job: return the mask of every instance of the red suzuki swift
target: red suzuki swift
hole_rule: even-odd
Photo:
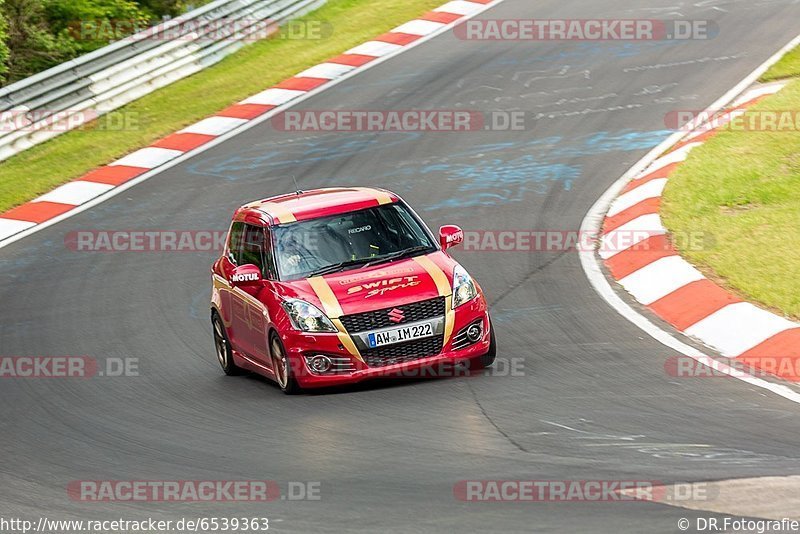
[[[247,369],[275,380],[286,394],[310,388],[352,383],[373,377],[405,375],[437,365],[467,363],[471,369],[488,367],[495,361],[496,345],[488,310],[481,288],[445,250],[463,241],[463,232],[457,226],[442,226],[437,243],[430,231],[400,197],[386,190],[367,188],[329,188],[278,196],[247,204],[235,212],[223,255],[213,264],[211,314],[217,356],[225,374],[232,375]]]

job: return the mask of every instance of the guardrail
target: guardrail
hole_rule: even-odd
[[[241,48],[247,40],[259,37],[266,28],[276,29],[290,19],[301,15],[324,4],[326,0],[217,0],[207,5],[72,60],[0,89],[0,161],[116,109],[157,89],[202,70]],[[219,27],[235,30],[230,35]]]

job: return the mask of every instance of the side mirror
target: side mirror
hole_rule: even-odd
[[[464,238],[463,230],[459,227],[454,225],[447,225],[440,227],[439,233],[440,243],[443,250],[447,250],[447,249],[462,243]]]
[[[235,268],[230,277],[231,284],[235,287],[244,287],[257,285],[263,280],[261,270],[255,265],[251,264],[247,264]]]

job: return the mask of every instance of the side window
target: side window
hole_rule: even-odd
[[[229,259],[235,264],[242,265],[240,255],[240,248],[244,226],[244,223],[240,222],[234,222],[231,227],[229,234],[228,248],[229,250]]]
[[[244,227],[244,232],[238,265],[252,264],[257,266],[261,271],[263,276],[268,279],[275,279],[275,274],[271,246],[271,241],[268,233],[266,229],[261,227],[245,224]]]

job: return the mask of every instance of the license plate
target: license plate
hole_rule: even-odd
[[[382,346],[395,344],[433,336],[434,334],[434,322],[422,323],[374,332],[368,333],[368,343],[370,348],[374,348]]]

